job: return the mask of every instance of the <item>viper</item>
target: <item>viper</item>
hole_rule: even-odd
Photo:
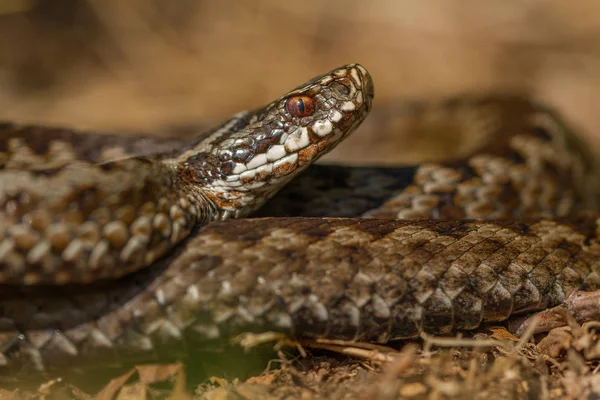
[[[532,105],[527,126],[497,136],[471,156],[448,164],[426,163],[413,168],[308,167],[359,127],[371,109],[374,89],[369,72],[358,64],[349,64],[311,80],[260,109],[237,114],[210,132],[182,140],[100,135],[46,127],[2,124],[0,144],[0,362],[9,370],[39,370],[94,361],[125,362],[130,354],[163,358],[194,343],[222,339],[246,331],[277,331],[296,338],[323,338],[379,342],[418,337],[421,333],[442,334],[476,328],[481,324],[552,307],[566,307],[580,319],[597,318],[600,258],[596,208],[598,203],[597,167],[586,147],[547,110]],[[489,108],[491,101],[443,104],[451,112]],[[247,219],[296,176],[308,169],[258,213],[269,217]],[[494,130],[482,122],[481,130]]]

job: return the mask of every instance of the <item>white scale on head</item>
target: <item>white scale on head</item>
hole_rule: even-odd
[[[312,125],[313,129],[314,132],[318,135],[322,137],[328,135],[333,129],[333,124],[328,120],[318,120]]]
[[[265,153],[260,153],[255,156],[246,164],[246,168],[250,170],[257,168],[267,163],[267,154]]]
[[[286,141],[284,146],[287,152],[294,152],[306,147],[310,144],[310,141],[308,133],[308,129],[305,127],[301,127],[296,130],[293,134],[288,137]]]
[[[285,156],[286,152],[284,145],[273,145],[267,152],[267,161],[272,162],[282,158]]]
[[[298,158],[298,154],[297,153],[293,153],[279,160],[274,163],[274,168],[278,168],[285,164],[289,164],[291,165],[296,163]]]
[[[356,109],[356,105],[351,101],[347,101],[342,104],[341,109],[344,111],[348,111],[346,112],[352,111]]]

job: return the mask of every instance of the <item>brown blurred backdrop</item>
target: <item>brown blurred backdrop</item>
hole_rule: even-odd
[[[397,100],[434,99],[464,93],[514,93],[526,95],[555,107],[586,137],[600,139],[600,112],[596,112],[600,89],[600,4],[592,0],[558,0],[483,2],[476,0],[305,0],[297,3],[273,0],[0,0],[0,118],[106,131],[165,132],[178,127],[209,125],[238,111],[259,106],[309,78],[343,63],[361,62],[373,73],[376,87],[376,108]],[[358,155],[370,138],[358,132],[345,147],[346,154]],[[333,158],[344,160],[344,147]]]

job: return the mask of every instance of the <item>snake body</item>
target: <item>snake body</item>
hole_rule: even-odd
[[[314,79],[255,112],[240,113],[203,137],[183,142],[79,135],[68,131],[4,126],[0,151],[0,356],[7,369],[41,370],[60,364],[72,365],[87,360],[125,360],[132,355],[178,355],[194,343],[227,338],[239,332],[276,330],[294,337],[343,339],[384,342],[417,336],[423,332],[442,334],[458,329],[473,329],[485,321],[501,321],[514,314],[560,305],[575,291],[600,288],[600,250],[595,213],[574,217],[576,211],[595,208],[599,194],[590,183],[598,176],[593,160],[575,138],[563,129],[540,129],[539,124],[511,134],[462,163],[393,170],[311,167],[279,195],[291,203],[278,210],[276,198],[262,212],[277,217],[229,220],[251,214],[309,164],[337,144],[364,120],[371,106],[374,86],[365,68],[353,63]],[[339,203],[334,203],[335,218],[324,217],[315,195],[303,200],[309,186],[335,175]],[[356,193],[363,201],[353,203],[339,193]],[[389,197],[387,202],[377,202],[376,197]]]

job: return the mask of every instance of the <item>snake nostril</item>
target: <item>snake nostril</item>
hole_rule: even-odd
[[[333,90],[342,95],[346,96],[350,94],[351,93],[351,89],[349,85],[343,82],[337,81],[338,82],[333,82],[330,86]]]

